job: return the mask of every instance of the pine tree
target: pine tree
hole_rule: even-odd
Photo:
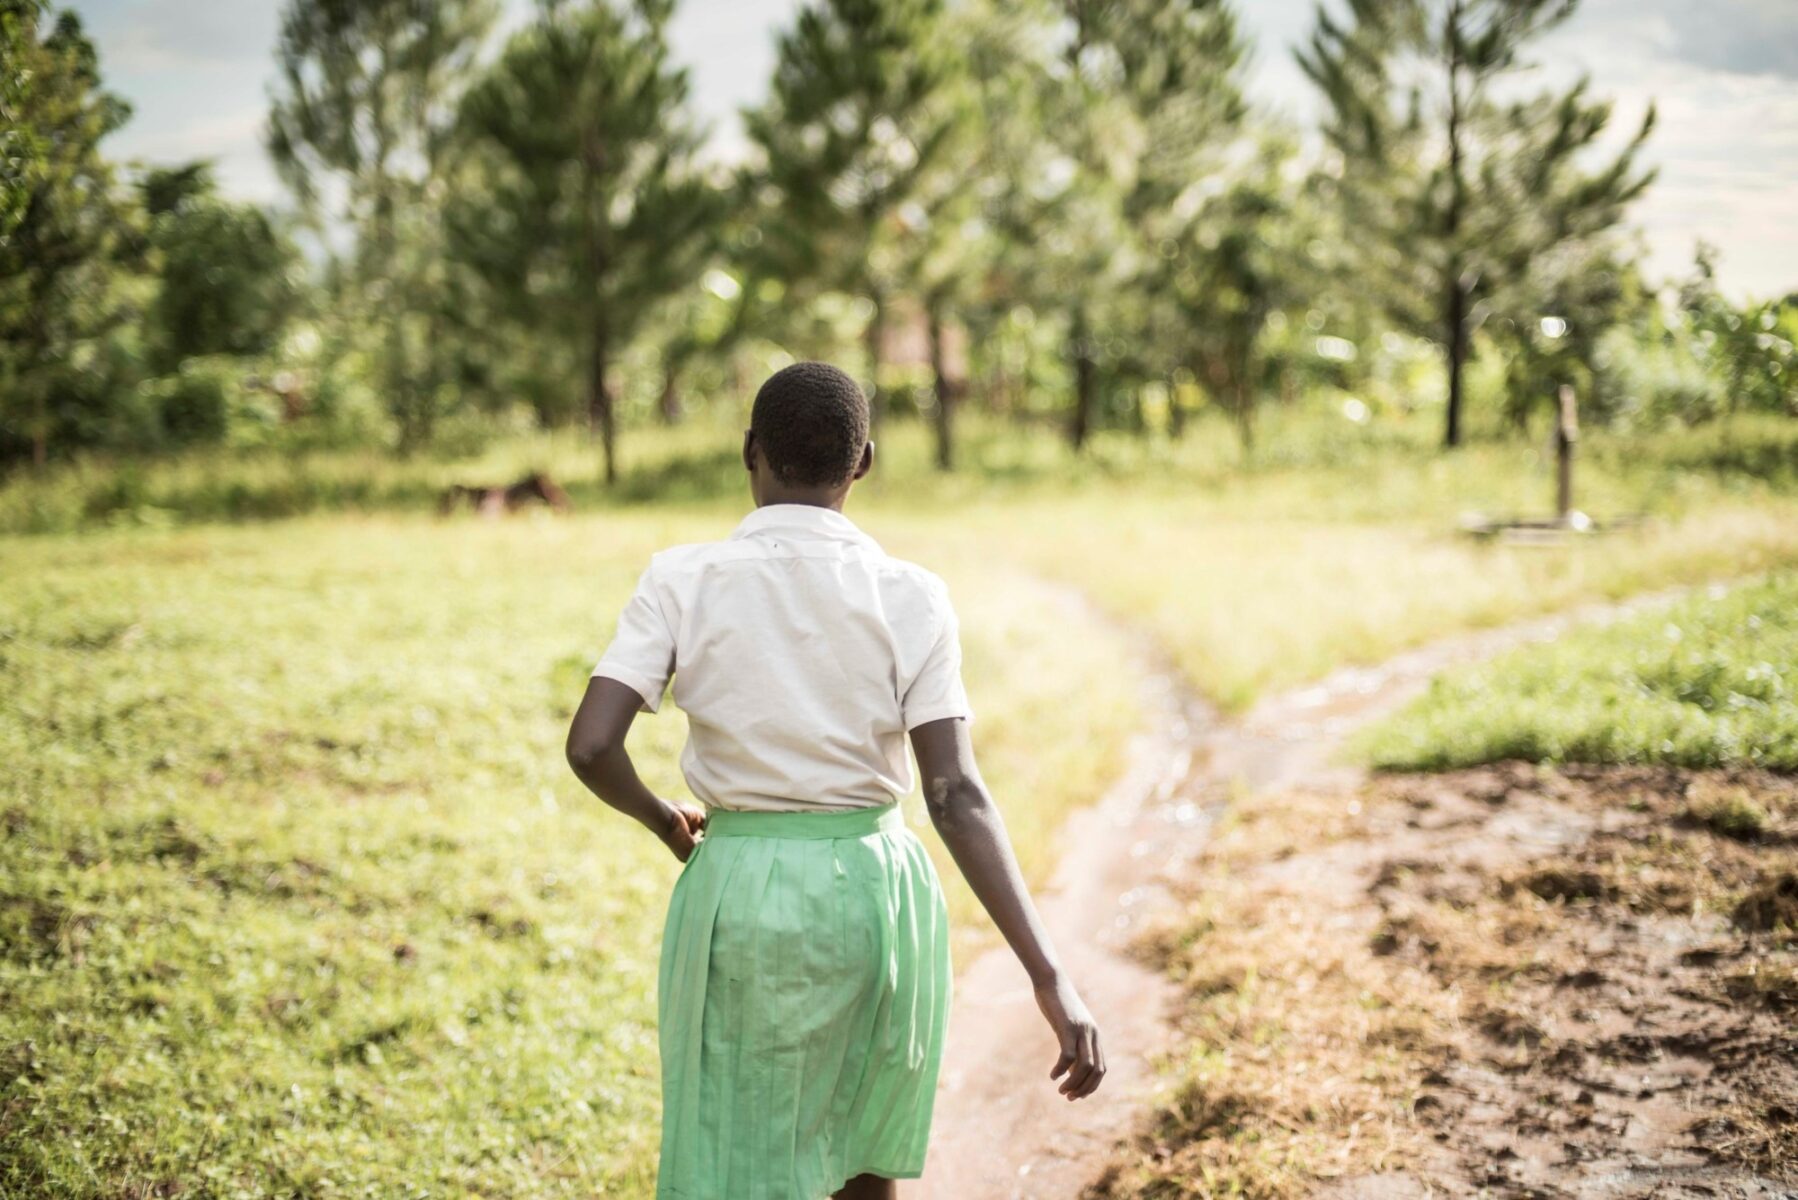
[[[1576,0],[1349,0],[1347,21],[1320,6],[1316,31],[1296,59],[1329,104],[1323,132],[1341,162],[1329,180],[1338,196],[1344,228],[1342,267],[1355,288],[1376,295],[1397,327],[1443,346],[1449,375],[1444,444],[1455,446],[1462,440],[1463,378],[1471,337],[1496,289],[1526,289],[1533,264],[1561,245],[1593,238],[1619,222],[1626,205],[1647,187],[1655,172],[1638,168],[1635,160],[1655,120],[1652,106],[1630,141],[1605,163],[1589,170],[1584,164],[1609,121],[1611,104],[1589,98],[1585,78],[1563,89],[1507,100],[1515,76],[1528,69],[1524,48],[1572,14]]]
[[[1294,149],[1286,139],[1270,134],[1262,139],[1254,155],[1219,172],[1182,232],[1164,242],[1157,257],[1161,269],[1144,279],[1143,287],[1162,302],[1156,307],[1169,328],[1159,336],[1177,378],[1191,377],[1234,418],[1244,453],[1253,449],[1256,408],[1276,366],[1263,349],[1264,333],[1273,314],[1301,302],[1305,294],[1302,242],[1308,230],[1301,205],[1283,176]],[[1182,420],[1177,407],[1172,420]]]
[[[781,37],[769,101],[746,116],[747,131],[758,152],[756,191],[778,218],[763,228],[763,253],[791,268],[790,282],[802,289],[842,290],[863,299],[871,312],[864,329],[871,395],[877,395],[882,319],[887,301],[906,285],[907,257],[894,240],[920,215],[920,192],[955,130],[955,118],[941,101],[960,69],[958,49],[947,35],[943,0],[822,0],[801,10],[794,27]]]
[[[354,0],[289,0],[282,24],[278,54],[281,75],[268,119],[265,142],[278,170],[308,212],[317,215],[327,195],[342,195],[342,217],[358,238],[347,278],[356,293],[352,300],[380,332],[386,402],[398,428],[401,451],[413,450],[431,438],[441,390],[441,298],[445,289],[441,220],[443,159],[453,102],[471,75],[473,58],[497,12],[496,0]]]
[[[1158,291],[1168,250],[1190,242],[1229,148],[1242,137],[1248,112],[1241,88],[1245,49],[1230,6],[1222,0],[1061,0],[1052,7],[1061,41],[1041,80],[1042,151],[1039,169],[1022,186],[1037,205],[1021,222],[1034,251],[1027,271],[1044,306],[1064,316],[1074,393],[1067,434],[1078,449],[1094,427],[1102,371],[1145,373],[1160,353],[1150,335],[1171,325],[1165,294]]]
[[[512,38],[491,70],[463,99],[460,118],[461,134],[496,160],[488,194],[457,210],[454,235],[460,252],[530,325],[559,330],[584,361],[590,425],[602,440],[606,482],[616,482],[616,405],[608,367],[658,303],[695,283],[710,245],[709,230],[721,214],[718,194],[693,163],[700,136],[688,117],[688,74],[670,61],[665,25],[673,5],[665,0],[638,0],[628,9],[600,0],[581,6],[546,4],[535,21]]]

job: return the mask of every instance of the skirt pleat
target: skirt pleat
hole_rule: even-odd
[[[894,803],[880,808],[771,813],[718,810],[709,815],[707,833],[689,857],[670,896],[657,980],[664,1113],[657,1200],[824,1200],[856,1174],[917,1179],[923,1170],[952,990],[946,905],[934,864]]]

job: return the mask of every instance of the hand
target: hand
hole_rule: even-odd
[[[660,832],[661,838],[678,860],[685,863],[697,844],[706,822],[706,812],[702,807],[688,803],[670,802],[668,806],[667,823]]]
[[[1059,975],[1053,980],[1039,984],[1034,989],[1037,1002],[1060,1042],[1061,1053],[1050,1073],[1052,1079],[1067,1073],[1058,1090],[1071,1101],[1089,1095],[1097,1088],[1105,1073],[1106,1066],[1098,1029],[1086,1007],[1071,984]]]

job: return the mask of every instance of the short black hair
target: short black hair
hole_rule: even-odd
[[[870,412],[867,398],[852,378],[838,368],[822,362],[804,360],[777,371],[760,388],[753,403],[750,427],[775,477],[784,484],[799,486],[834,486],[852,477],[868,439]]]

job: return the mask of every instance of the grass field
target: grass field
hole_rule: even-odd
[[[640,566],[654,546],[729,531],[711,516],[439,525],[414,519],[313,520],[282,526],[38,540],[5,548],[10,583],[0,608],[4,854],[0,854],[0,1195],[148,1195],[168,1184],[184,1195],[644,1194],[653,1164],[656,1105],[653,997],[658,926],[678,864],[651,836],[582,791],[561,759],[567,719]],[[1131,679],[1107,674],[1114,635],[1020,578],[954,561],[941,564],[961,598],[979,747],[1030,874],[1044,877],[1055,816],[1102,786],[1136,717]],[[640,720],[632,736],[651,785],[673,794],[683,723],[673,712]],[[959,927],[975,923],[971,895],[939,852]]]
[[[1668,612],[1646,614],[1599,631],[1514,653],[1436,681],[1428,694],[1365,736],[1358,750],[1365,758],[1383,768],[1437,770],[1509,759],[1563,763],[1660,763],[1684,767],[1749,766],[1782,771],[1798,771],[1798,575],[1785,574],[1765,582],[1687,599]]]
[[[726,533],[742,511],[741,487],[716,430],[635,438],[644,471],[618,498],[604,499],[574,476],[586,448],[557,443],[498,445],[475,459],[395,465],[371,460],[177,462],[119,471],[95,464],[0,492],[0,688],[0,1196],[647,1195],[655,1148],[654,964],[660,920],[677,864],[650,836],[582,792],[561,760],[565,724],[617,610],[652,548]],[[965,475],[937,478],[917,429],[883,432],[883,466],[850,513],[889,548],[943,572],[961,611],[978,750],[1030,878],[1046,878],[1061,816],[1105,786],[1139,717],[1131,629],[1152,633],[1203,691],[1226,704],[1448,631],[1596,596],[1798,561],[1798,521],[1787,478],[1765,466],[1798,444],[1782,428],[1649,441],[1632,456],[1594,439],[1588,476],[1595,511],[1649,508],[1660,520],[1642,533],[1547,552],[1472,547],[1449,531],[1462,507],[1517,508],[1544,486],[1529,447],[1493,443],[1445,460],[1412,437],[1343,436],[1303,426],[1285,452],[1244,470],[1226,441],[1203,431],[1182,447],[1104,441],[1076,464],[1046,435],[1003,440],[971,428]],[[500,476],[553,452],[575,485],[579,517],[440,522],[421,513],[442,478]],[[679,713],[640,720],[631,742],[653,787],[678,793]],[[907,805],[944,873],[963,954],[991,935],[912,798]]]

